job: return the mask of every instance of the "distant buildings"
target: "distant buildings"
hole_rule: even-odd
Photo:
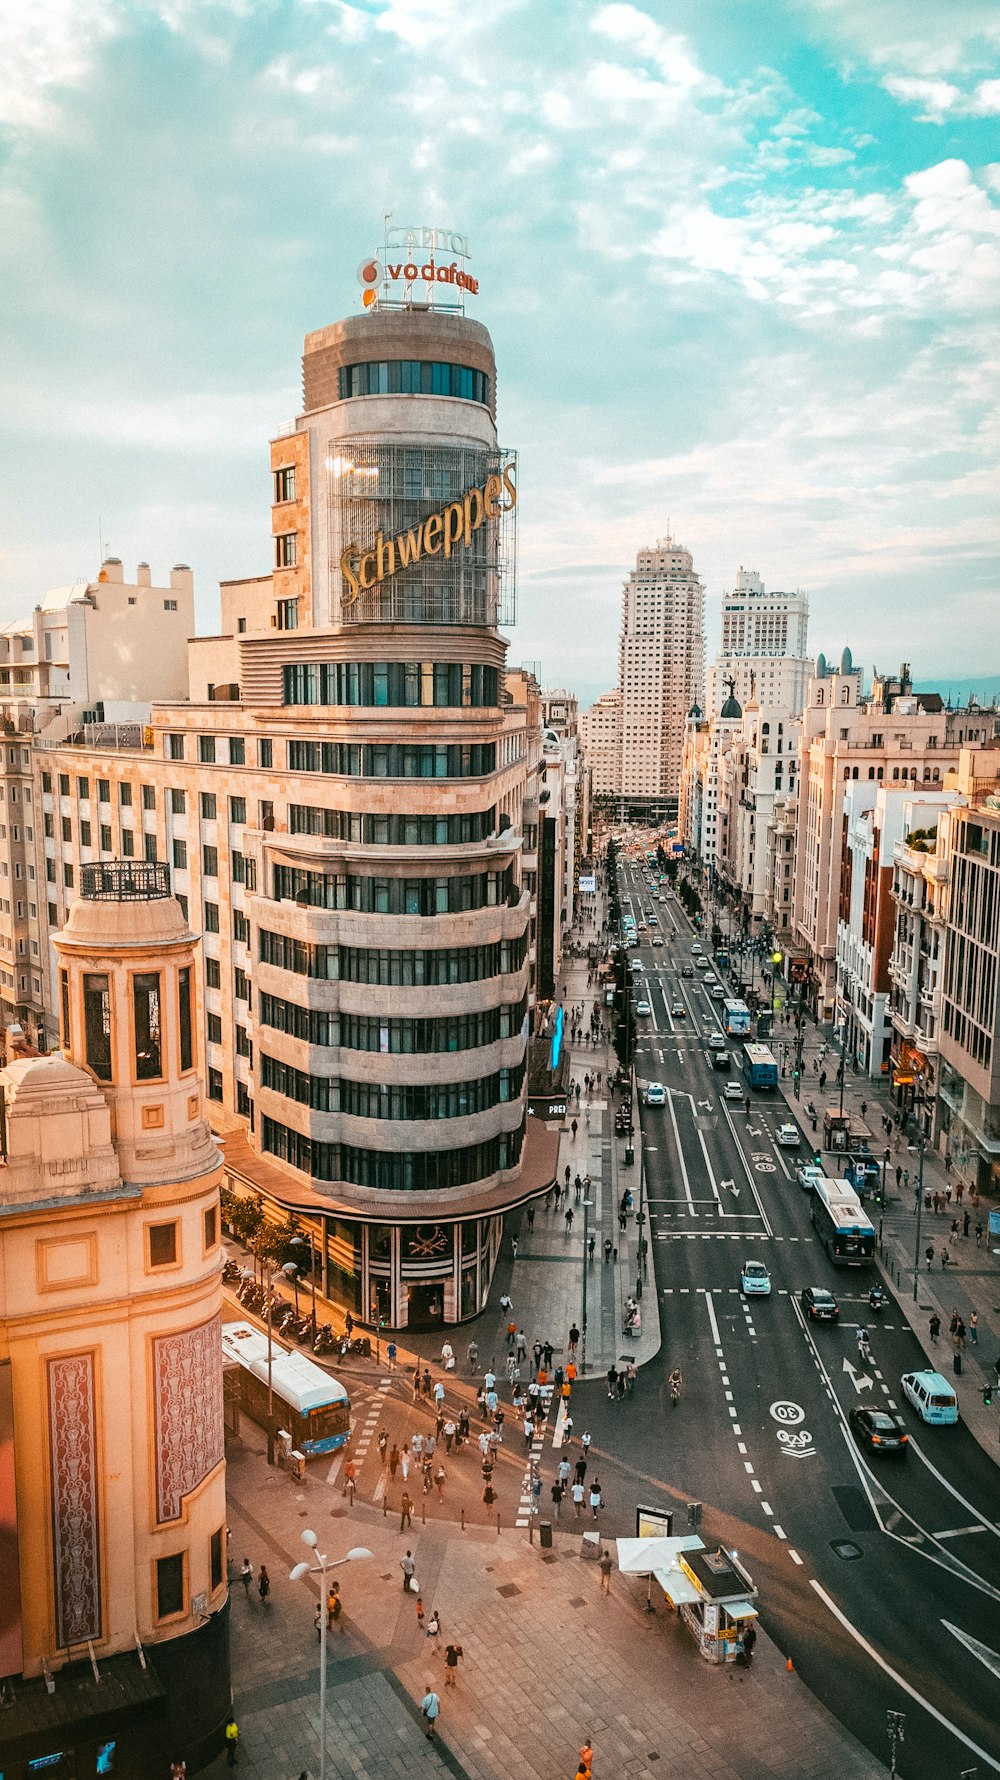
[[[579,731],[584,759],[590,774],[592,791],[595,798],[620,797],[622,778],[622,708],[620,691],[616,689],[601,695],[588,710],[579,715]]]
[[[735,697],[744,705],[756,698],[762,707],[797,715],[803,708],[807,681],[813,671],[813,660],[807,656],[808,601],[804,593],[767,592],[758,572],[739,568],[735,591],[722,594],[722,648],[708,671],[706,694],[707,710],[719,709],[731,678]]]

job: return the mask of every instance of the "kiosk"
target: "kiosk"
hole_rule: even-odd
[[[756,1620],[758,1592],[750,1576],[734,1554],[719,1548],[710,1551],[697,1534],[678,1537],[648,1537],[616,1540],[620,1573],[651,1576],[691,1633],[704,1659],[718,1664],[735,1662],[741,1652],[744,1626]]]

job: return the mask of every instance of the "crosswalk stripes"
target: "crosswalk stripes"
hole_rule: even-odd
[[[535,1473],[539,1468],[553,1392],[553,1386],[543,1386],[541,1392],[544,1405],[544,1415],[536,1422],[528,1460],[522,1481],[521,1492],[515,1526],[519,1528],[528,1527],[532,1516],[538,1513],[538,1502],[534,1492]]]

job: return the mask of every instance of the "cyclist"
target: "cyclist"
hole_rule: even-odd
[[[863,1326],[858,1328],[856,1334],[858,1359],[865,1363],[870,1362],[872,1356],[867,1329]]]
[[[669,1375],[668,1384],[672,1408],[676,1405],[680,1398],[683,1382],[680,1366],[675,1366]]]

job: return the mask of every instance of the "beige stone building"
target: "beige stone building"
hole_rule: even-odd
[[[494,355],[487,330],[459,315],[385,308],[308,335],[303,362],[304,412],[271,442],[273,574],[223,585],[223,631],[191,646],[189,703],[157,705],[140,747],[77,742],[36,750],[45,916],[58,928],[85,862],[117,858],[163,862],[204,948],[198,998],[211,1117],[225,1139],[227,1178],[236,1191],[261,1193],[279,1218],[293,1211],[313,1235],[327,1290],[366,1322],[434,1325],[474,1314],[484,1302],[499,1246],[503,1211],[549,1183],[555,1167],[555,1134],[527,1119],[524,1091],[534,887],[523,878],[525,809],[532,810],[529,708],[507,692],[502,624],[513,616],[517,467],[496,440]]]
[[[658,808],[677,810],[686,719],[692,703],[704,697],[704,587],[694,570],[692,554],[670,536],[640,550],[623,588],[619,657],[619,690],[621,702],[621,796],[634,808],[655,813]]]
[[[595,798],[618,796],[621,790],[621,750],[622,744],[621,693],[616,689],[603,694],[579,717],[579,730],[585,763],[590,773],[592,793]]]
[[[218,1748],[229,1702],[227,1569],[220,1328],[220,1155],[205,1118],[195,989],[195,941],[169,888],[164,866],[89,866],[55,942],[62,1052],[42,1058],[19,1041],[0,1077],[5,1114],[0,1169],[0,1675],[12,1683],[1,1725],[5,1772],[54,1771],[81,1780],[111,1772],[131,1780],[161,1771],[168,1751],[197,1762]]]

